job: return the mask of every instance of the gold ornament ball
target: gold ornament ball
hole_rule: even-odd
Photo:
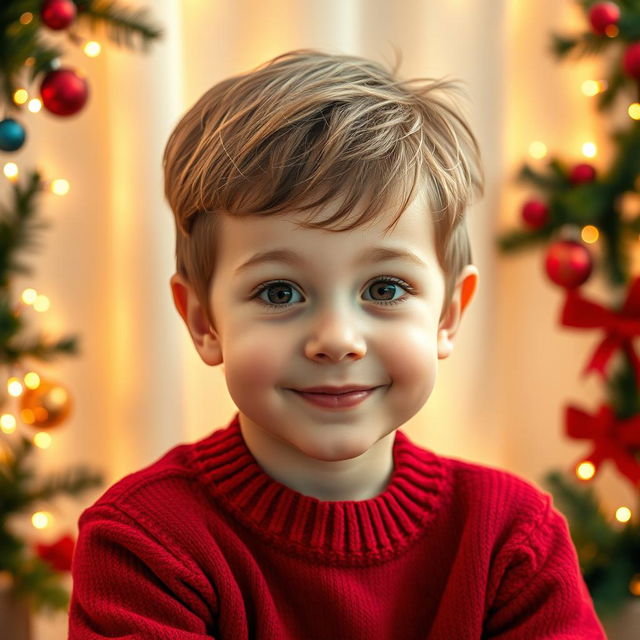
[[[20,415],[23,422],[34,427],[44,429],[55,427],[66,419],[70,413],[72,404],[70,394],[63,386],[55,382],[41,379],[40,385],[35,389],[26,389],[21,398],[21,406]]]

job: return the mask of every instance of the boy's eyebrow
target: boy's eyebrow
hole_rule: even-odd
[[[269,250],[257,253],[235,269],[235,274],[265,262],[280,262],[297,266],[305,263],[305,258],[290,250],[285,248]],[[368,249],[362,252],[358,257],[356,261],[357,264],[380,262],[379,261],[399,258],[407,260],[419,266],[423,267],[427,266],[425,262],[413,252],[407,250],[384,247],[377,247],[372,249]]]

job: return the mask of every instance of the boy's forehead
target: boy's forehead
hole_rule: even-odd
[[[424,261],[433,259],[435,249],[433,223],[430,214],[418,200],[414,200],[402,214],[396,224],[389,228],[397,214],[396,210],[384,211],[375,218],[351,230],[337,231],[325,228],[308,228],[301,226],[301,222],[310,220],[308,213],[302,212],[267,215],[236,216],[222,215],[218,231],[218,258],[233,263],[236,268],[257,253],[282,248],[287,248],[304,255],[318,254],[328,260],[333,256],[354,254],[383,246],[407,249],[422,257]],[[314,224],[330,217],[335,209],[326,208],[313,218]],[[338,227],[348,224],[358,213],[353,211],[346,220],[340,221]]]

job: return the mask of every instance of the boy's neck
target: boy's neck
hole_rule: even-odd
[[[393,446],[395,439],[395,432],[390,433],[363,454],[354,459],[337,461],[314,460],[293,449],[287,450],[273,440],[273,436],[258,429],[244,429],[241,418],[240,425],[243,438],[249,450],[260,466],[271,478],[297,492],[324,501],[359,501],[374,498],[385,490],[391,478],[393,470]]]

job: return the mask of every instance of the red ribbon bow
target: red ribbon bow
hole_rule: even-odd
[[[572,438],[593,440],[593,449],[586,459],[593,463],[596,469],[605,458],[613,460],[621,474],[625,475],[632,483],[636,489],[640,486],[640,462],[634,455],[640,447],[640,414],[625,420],[617,420],[611,407],[603,403],[596,415],[590,415],[573,406],[567,407],[565,425],[567,435]]]
[[[71,535],[65,535],[53,544],[38,543],[35,547],[37,555],[43,560],[50,564],[57,572],[71,571],[75,542]]]
[[[586,374],[594,370],[598,371],[604,377],[607,364],[615,351],[620,348],[626,352],[635,370],[637,383],[640,387],[640,361],[632,345],[632,338],[640,335],[640,277],[636,277],[630,286],[625,303],[619,312],[612,311],[600,305],[587,300],[581,296],[577,289],[568,291],[562,314],[561,323],[566,326],[581,328],[603,328],[606,333],[605,337],[597,348],[583,373]]]

